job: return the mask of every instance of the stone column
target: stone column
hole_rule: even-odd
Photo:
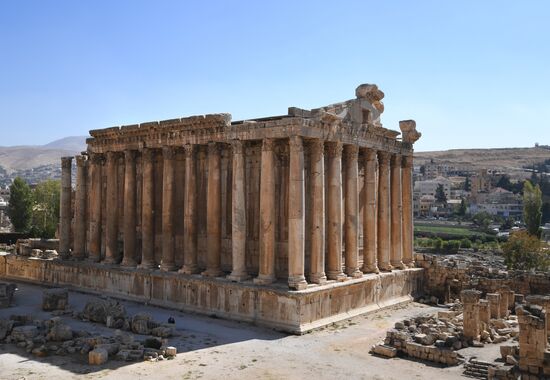
[[[260,181],[260,212],[259,261],[259,272],[258,277],[254,279],[254,283],[259,284],[269,284],[275,281],[275,178],[275,170],[274,139],[265,138],[262,144]]]
[[[142,233],[142,258],[139,267],[145,269],[154,269],[158,268],[154,256],[154,198],[154,151],[150,148],[143,148],[142,153],[142,221],[141,225]]]
[[[395,153],[391,158],[391,178],[390,182],[391,186],[391,231],[390,254],[390,263],[394,268],[405,269],[406,268],[402,261],[402,211],[401,166],[401,155]]]
[[[389,169],[390,171],[389,165],[390,153],[381,151],[378,152],[379,168],[378,195],[378,210],[377,233],[377,256],[379,269],[385,271],[391,271],[393,268],[390,263],[390,203],[389,188],[390,184]]]
[[[104,263],[107,264],[114,264],[119,262],[118,239],[118,201],[118,160],[119,156],[117,152],[109,151],[107,154],[107,175],[106,208],[106,249]]]
[[[194,274],[199,273],[197,257],[197,245],[196,222],[196,201],[197,197],[196,174],[196,145],[188,144],[184,146],[185,156],[185,179],[184,202],[184,264],[180,271],[181,273],[190,274]]]
[[[76,157],[77,168],[75,200],[74,247],[72,256],[76,259],[82,259],[85,257],[86,249],[86,218],[87,192],[86,179],[87,181],[87,157],[83,155],[80,155]]]
[[[313,283],[321,284],[326,282],[327,278],[325,274],[325,197],[324,154],[324,140],[313,140],[310,144],[310,151],[311,173],[310,179],[311,185],[311,229],[309,233],[311,244],[311,260],[309,280]]]
[[[207,197],[207,236],[206,269],[202,274],[211,277],[216,277],[222,274],[220,267],[221,265],[221,166],[220,147],[218,143],[211,141],[208,145],[208,174]]]
[[[305,214],[304,191],[304,161],[303,142],[301,137],[297,136],[291,136],[289,143],[290,156],[289,171],[289,179],[288,228],[289,232],[288,241],[288,269],[289,271],[288,284],[291,289],[299,290],[307,288],[307,283],[304,276],[305,254]]]
[[[90,210],[89,215],[90,229],[89,250],[88,260],[98,263],[101,259],[101,248],[102,226],[102,189],[103,185],[102,172],[102,167],[104,159],[103,155],[95,153],[92,153],[89,160],[90,180]]]
[[[247,221],[246,216],[245,171],[245,154],[244,150],[245,146],[244,142],[239,140],[234,140],[231,142],[232,148],[232,245],[232,271],[228,279],[239,282],[245,280],[249,277],[246,270],[246,229]]]
[[[402,261],[405,266],[410,267],[414,265],[413,258],[413,189],[412,177],[413,165],[413,156],[403,156],[402,159],[401,178],[402,182],[402,211],[403,215],[402,222]]]
[[[346,145],[344,149],[346,181],[345,204],[345,270],[347,275],[354,278],[362,277],[362,273],[359,269],[358,258],[359,253],[358,240],[359,209],[358,194],[358,147],[354,145]]]
[[[59,237],[59,254],[63,257],[67,257],[70,252],[70,246],[72,215],[71,209],[72,187],[72,175],[71,171],[72,167],[72,161],[73,157],[62,157],[61,189],[60,196],[60,214]]]
[[[468,289],[470,290],[463,290],[461,293],[461,299],[464,306],[463,319],[463,332],[465,337],[470,340],[478,340],[480,332],[480,328],[479,309],[478,305],[481,293],[480,291],[474,290]]]
[[[496,293],[486,293],[486,298],[489,303],[490,314],[490,318],[495,319],[499,319],[500,317],[500,305],[501,299],[500,294]]]
[[[500,317],[503,318],[507,318],[509,313],[509,290],[510,290],[508,286],[502,286],[501,288],[496,291],[500,294]]]
[[[124,220],[123,243],[123,256],[122,265],[128,267],[133,267],[137,265],[136,258],[136,188],[136,155],[134,150],[125,150],[124,154],[125,158],[124,198]]]
[[[547,333],[549,340],[550,338],[550,296],[534,295],[530,295],[526,297],[526,299],[527,303],[541,306],[541,307],[547,311],[546,315]],[[515,303],[518,304],[518,302]]]
[[[376,182],[377,170],[377,151],[370,149],[365,149],[364,173],[365,205],[363,217],[363,253],[364,259],[362,271],[366,273],[379,273],[377,262],[377,247],[376,243],[377,235],[377,186]]]
[[[328,221],[327,226],[327,248],[328,252],[327,263],[327,277],[331,280],[344,281],[347,277],[342,271],[342,172],[341,160],[343,143],[337,142],[327,144],[328,171],[327,214]]]
[[[162,148],[163,154],[163,194],[162,199],[163,203],[162,208],[162,258],[160,268],[163,271],[171,271],[176,269],[175,262],[174,210],[175,188],[175,162],[176,148],[171,146],[166,146]]]
[[[519,367],[521,371],[532,373],[532,377],[522,376],[522,378],[539,379],[546,379],[550,371],[548,369],[548,341],[546,331],[546,310],[525,305],[516,307],[516,315],[518,316],[519,328]]]

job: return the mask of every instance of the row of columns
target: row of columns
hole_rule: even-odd
[[[304,141],[299,135],[289,138],[288,233],[288,284],[291,289],[304,289],[307,285],[305,274],[305,238],[309,236],[311,253],[308,277],[310,282],[320,284],[330,280],[343,281],[349,277],[356,278],[365,273],[403,269],[412,264],[412,157],[364,148],[364,174],[363,266],[359,269],[359,146],[310,139],[310,193],[305,195]],[[85,258],[86,231],[89,230],[88,258],[93,261],[100,261],[102,209],[105,213],[105,263],[133,267],[137,265],[136,250],[136,151],[126,150],[124,154],[125,165],[124,188],[123,255],[119,258],[118,241],[118,188],[117,163],[121,153],[107,151],[105,166],[101,155],[94,154],[87,160],[85,156],[77,156],[77,183],[75,201],[75,227],[73,253],[74,258]],[[275,182],[276,164],[274,139],[267,138],[262,141],[260,183],[259,274],[254,280],[257,285],[275,282],[276,223],[275,214],[276,203]],[[244,141],[232,140],[232,271],[228,279],[239,281],[249,278],[245,263],[246,241],[246,210]],[[206,268],[201,275],[212,277],[221,276],[221,143],[211,142],[208,146],[207,229]],[[184,234],[184,262],[179,271],[186,274],[198,273],[196,221],[197,201],[196,145],[185,145]],[[175,262],[175,199],[176,147],[166,146],[162,150],[163,157],[162,250],[161,271],[177,270]],[[142,152],[142,254],[140,268],[152,269],[157,267],[154,257],[154,168],[152,148],[143,148]],[[63,158],[61,206],[60,252],[69,252],[71,159]],[[311,227],[305,231],[305,196],[311,197]],[[106,171],[106,200],[102,199],[101,183],[103,166]],[[90,208],[88,226],[85,215],[88,195]],[[345,187],[342,180],[342,157],[345,161]],[[87,170],[90,170],[90,189],[86,189]],[[327,177],[325,182],[325,161]],[[343,266],[343,247],[345,262]]]

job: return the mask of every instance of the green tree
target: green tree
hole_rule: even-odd
[[[472,220],[473,224],[483,230],[487,230],[489,226],[493,220],[492,216],[489,213],[485,212],[477,212],[472,218]]]
[[[31,232],[34,236],[42,238],[54,238],[59,218],[60,196],[60,182],[55,180],[47,180],[37,185],[33,192],[32,223]]]
[[[461,198],[461,201],[457,211],[457,215],[462,216],[463,216],[466,214],[467,208],[464,198]]]
[[[470,178],[471,177],[467,176],[464,183],[464,190],[467,191],[471,191],[471,183]]]
[[[438,184],[435,194],[435,200],[438,202],[446,204],[447,202],[447,198],[445,194],[443,185],[442,184]]]
[[[525,231],[518,231],[511,234],[507,242],[502,245],[502,249],[504,254],[506,264],[509,269],[526,270],[539,270],[546,271],[550,266],[550,254],[542,249],[539,238]]]
[[[542,212],[542,198],[541,191],[538,185],[534,186],[530,181],[525,181],[523,189],[523,217],[528,233],[534,236],[538,236],[541,222]]]
[[[10,187],[10,198],[7,213],[16,232],[27,232],[30,226],[32,205],[32,196],[30,187],[22,178],[16,177]]]
[[[544,224],[550,222],[550,202],[544,202],[541,209],[541,224]]]

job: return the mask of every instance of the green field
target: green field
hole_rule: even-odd
[[[483,236],[487,235],[486,233],[470,229],[466,227],[458,226],[444,226],[423,224],[415,223],[414,229],[415,233],[431,233],[436,235],[440,234],[445,235],[451,235],[471,237],[472,236]]]

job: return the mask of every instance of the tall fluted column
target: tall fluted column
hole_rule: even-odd
[[[196,176],[196,145],[188,144],[184,146],[185,156],[185,179],[184,202],[184,264],[180,271],[181,273],[190,274],[194,274],[199,273],[197,257],[196,213],[196,201],[197,197]]]
[[[325,192],[324,159],[324,140],[313,140],[310,144],[310,151],[311,173],[310,179],[311,183],[311,212],[312,216],[311,229],[309,232],[311,244],[311,260],[309,280],[314,283],[321,284],[326,282],[327,278],[325,272]]]
[[[403,156],[401,173],[402,183],[402,211],[403,215],[402,224],[402,240],[403,262],[406,266],[410,266],[414,265],[413,258],[413,227],[412,186],[413,188],[412,180],[413,160],[413,156]]]
[[[88,260],[98,263],[101,259],[101,248],[102,226],[102,190],[103,184],[102,173],[102,169],[104,158],[102,154],[92,153],[89,161],[90,179],[90,210],[89,215],[90,229],[89,250]]]
[[[359,206],[358,199],[358,147],[354,145],[346,145],[344,149],[345,161],[346,184],[345,201],[345,266],[346,274],[354,278],[358,278],[362,276],[362,272],[359,270],[358,257],[359,252],[358,243]]]
[[[275,184],[275,170],[274,139],[264,139],[262,145],[260,183],[260,227],[259,246],[260,250],[259,257],[259,272],[258,277],[254,279],[254,283],[259,284],[269,284],[275,281]]]
[[[62,257],[67,257],[70,252],[71,224],[72,214],[71,209],[72,187],[72,175],[71,171],[72,165],[72,157],[62,157],[61,191],[60,194],[60,214],[59,237],[59,252]]]
[[[288,267],[289,271],[288,284],[291,289],[299,290],[307,288],[307,283],[304,276],[305,254],[305,215],[304,192],[304,151],[302,138],[298,136],[294,136],[290,138],[289,145],[290,155],[289,172],[288,235]]]
[[[76,259],[82,259],[85,257],[86,249],[86,218],[87,192],[86,180],[87,178],[87,157],[83,155],[76,156],[77,170],[76,180],[75,203],[74,243],[73,247],[74,247],[72,256]]]
[[[124,154],[125,158],[124,196],[124,219],[123,242],[123,259],[121,265],[129,267],[137,266],[136,255],[136,161],[136,155],[134,150],[125,150]]]
[[[242,281],[248,278],[246,267],[245,255],[246,251],[246,206],[245,183],[245,178],[244,143],[238,139],[231,142],[232,148],[232,241],[232,271],[228,278],[233,281]]]
[[[402,205],[401,182],[401,155],[395,153],[391,158],[391,237],[390,260],[392,266],[401,269],[406,269],[402,261]]]
[[[154,256],[154,193],[154,151],[150,148],[143,148],[142,153],[142,220],[141,224],[142,230],[142,258],[139,267],[145,269],[151,269],[158,268]]]
[[[207,236],[206,269],[203,273],[204,276],[216,277],[222,274],[220,267],[221,265],[221,166],[220,147],[218,143],[214,142],[210,142],[208,146],[208,176],[207,199]]]
[[[378,151],[379,169],[378,196],[378,208],[377,251],[378,266],[380,270],[389,271],[393,269],[390,263],[390,196],[389,192],[390,180],[390,168],[389,164],[390,156],[389,152]]]
[[[171,271],[176,269],[175,260],[174,212],[175,188],[175,162],[176,148],[171,146],[166,146],[162,148],[163,154],[163,194],[162,198],[163,202],[162,207],[162,258],[160,268],[163,271]]]
[[[111,264],[118,263],[119,259],[118,242],[118,176],[118,152],[109,151],[107,154],[107,175],[106,208],[106,249],[104,263],[107,264]]]
[[[343,145],[339,142],[327,143],[328,173],[328,181],[327,202],[328,200],[327,213],[328,223],[326,232],[327,236],[327,277],[331,280],[344,281],[347,277],[342,271],[342,172],[342,166],[341,159]]]
[[[363,218],[363,266],[362,270],[366,273],[379,273],[377,262],[377,200],[377,186],[376,182],[377,168],[377,151],[370,149],[366,149],[364,157],[365,158],[364,175],[365,203]]]

